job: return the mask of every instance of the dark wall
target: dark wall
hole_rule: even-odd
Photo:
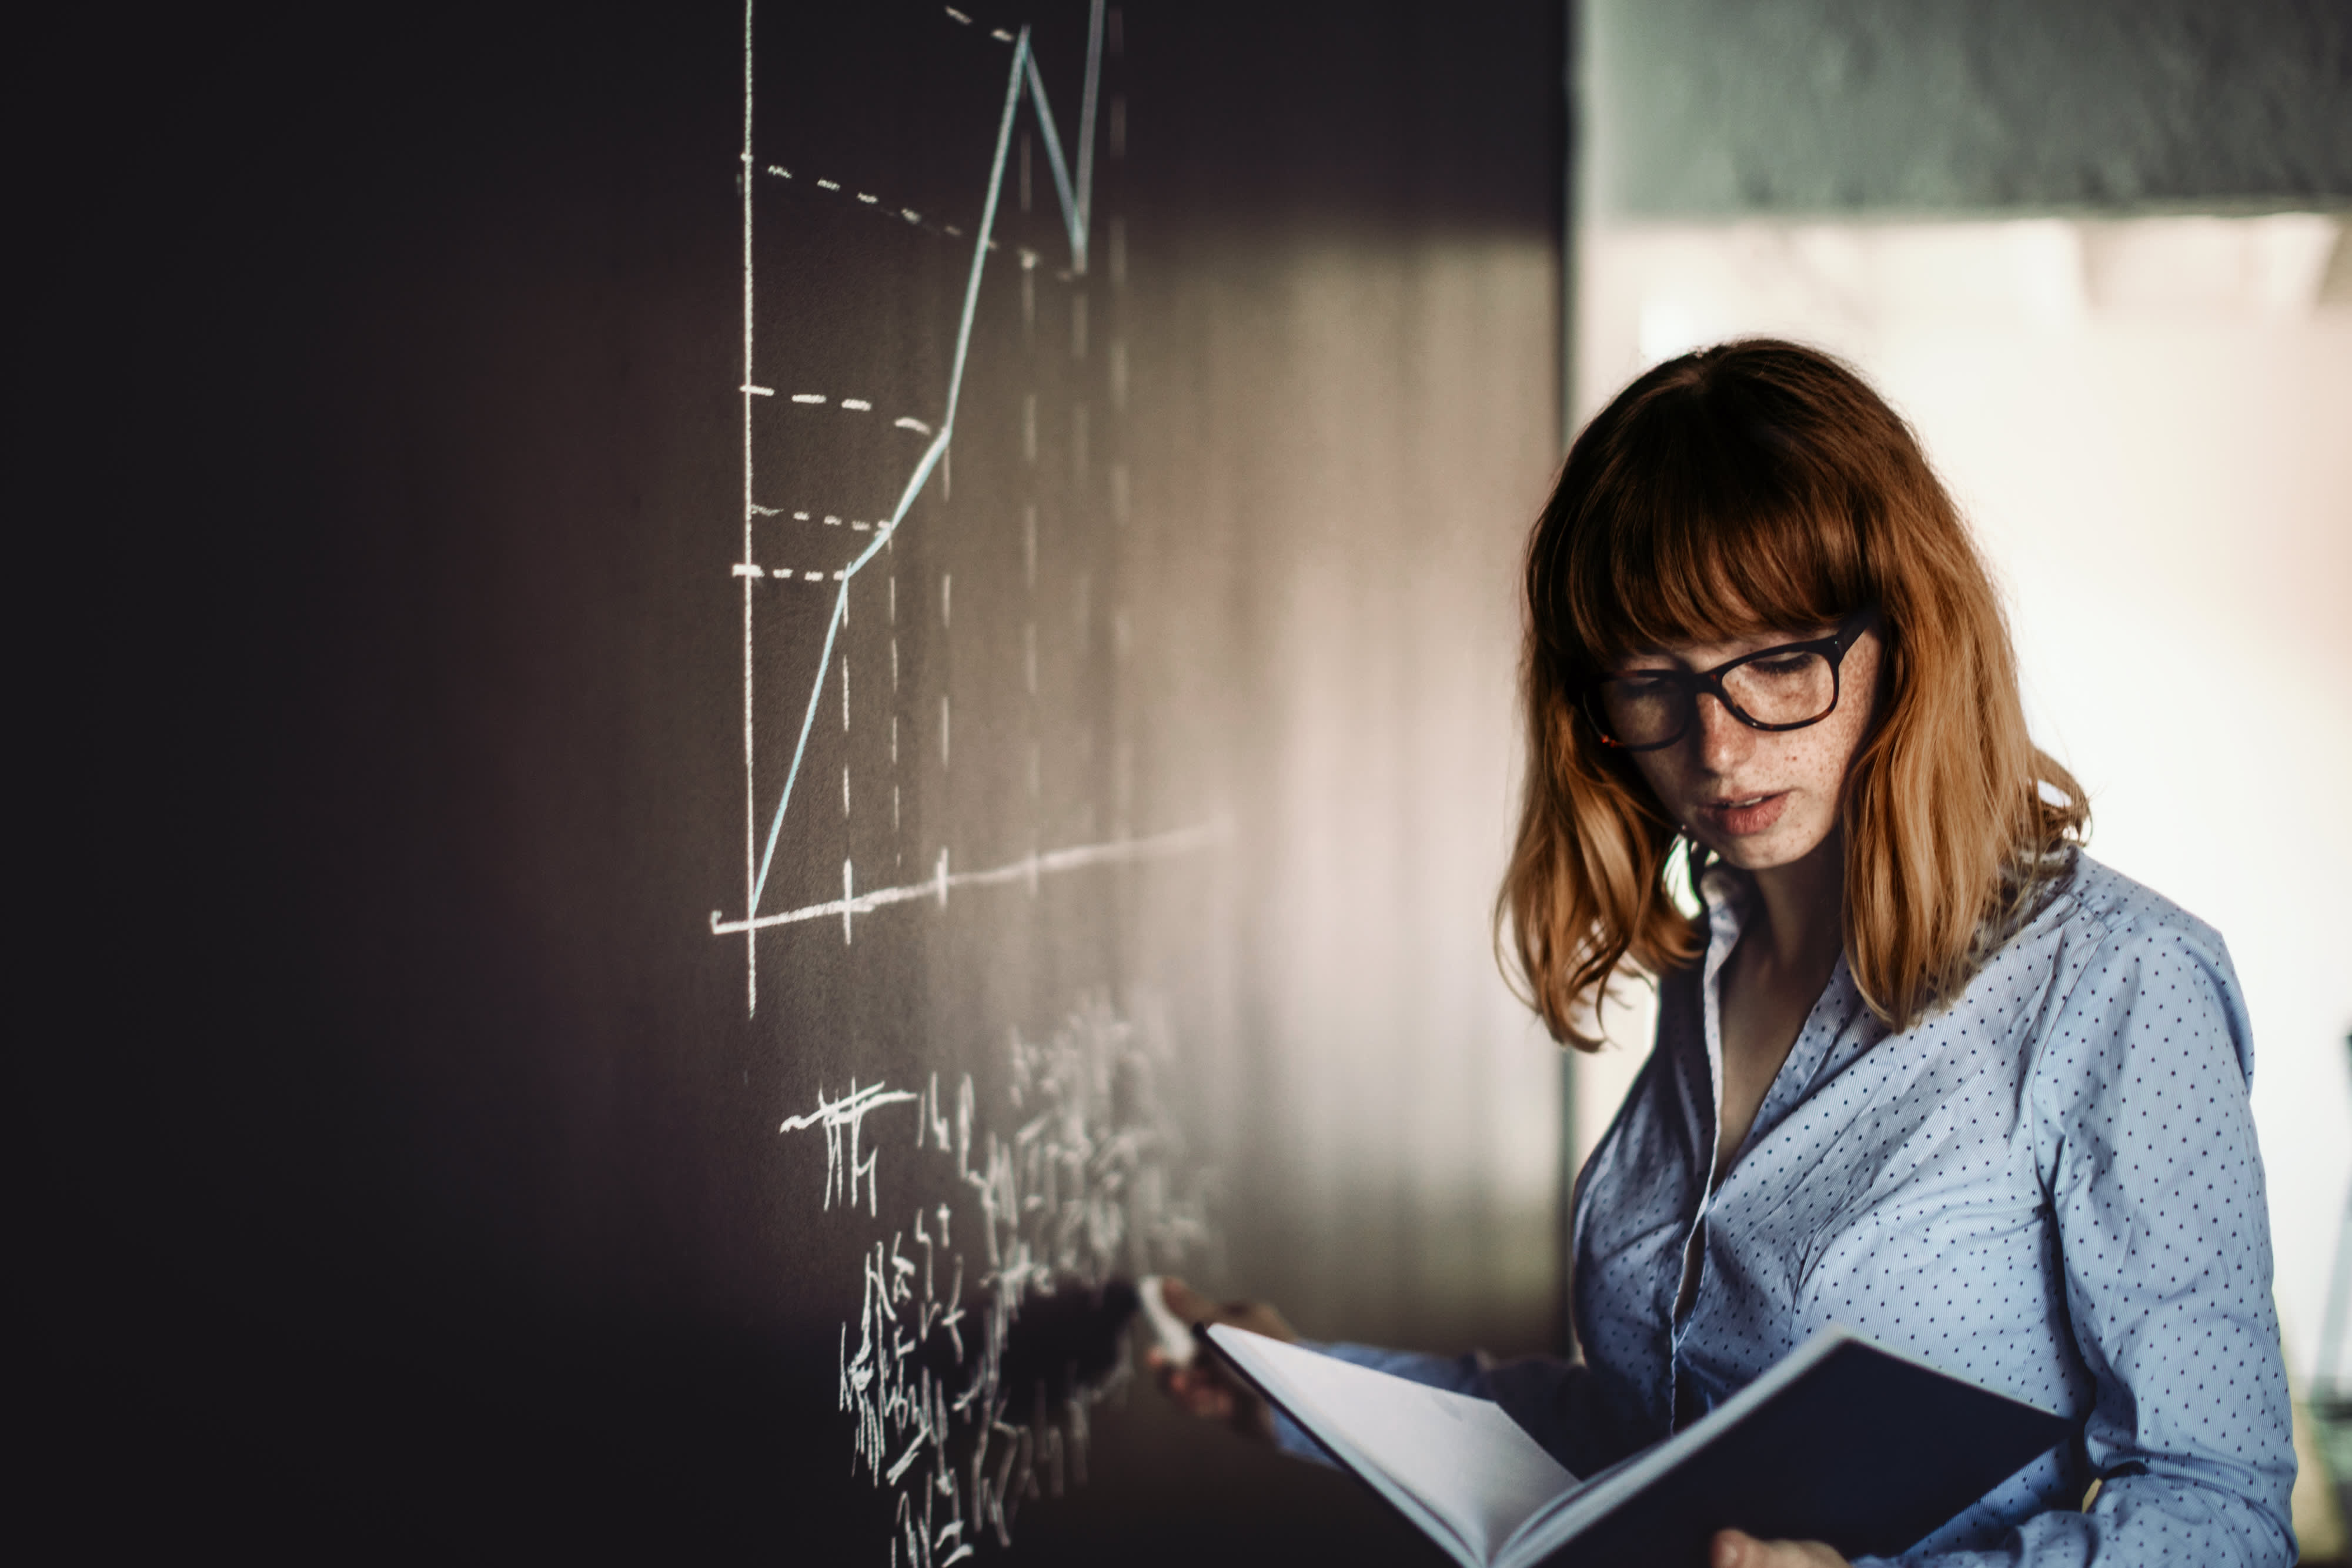
[[[745,825],[740,196],[743,12],[732,6],[166,14],[49,31],[26,44],[31,289],[20,410],[37,784],[32,883],[52,913],[24,977],[51,1437],[78,1531],[294,1551],[567,1549],[598,1554],[886,1561],[897,1490],[856,1466],[840,1387],[874,1246],[916,1256],[911,1217],[947,1203],[981,1292],[976,1193],[904,1102],[873,1116],[877,1212],[850,1211],[829,1185],[823,1130],[777,1130],[858,1083],[974,1085],[974,1145],[1023,1133],[1013,1047],[1156,1073],[1148,1104],[1106,1092],[1088,1113],[1150,1144],[1154,1239],[1045,1256],[1029,1293],[1160,1263],[1281,1301],[1309,1332],[1518,1350],[1544,1340],[1556,1272],[1543,1136],[1496,1139],[1489,1112],[1541,1056],[1486,965],[1481,920],[1508,800],[1509,558],[1547,477],[1557,423],[1560,27],[1551,10],[1129,5],[1107,75],[1132,119],[1122,157],[1101,146],[1095,268],[1074,279],[1040,151],[985,276],[956,452],[850,601],[848,726],[828,685],[763,913],[891,885],[1051,852],[1207,826],[1184,852],[1010,881],[761,933],[755,1013],[741,936]],[[913,5],[761,13],[760,160],[843,171],[844,193],[760,185],[756,374],[935,420],[971,231],[1008,51]],[[1275,1557],[1313,1542],[1380,1554],[1397,1539],[1348,1488],[1179,1423],[1142,1392],[1092,1410],[1094,1484],[1023,1512],[1013,1551],[1042,1558]],[[766,503],[753,553],[825,567],[893,501],[919,434],[801,418],[781,397],[753,412]],[[800,718],[831,581],[754,591],[760,733],[747,792],[764,835]],[[1086,8],[1038,15],[1039,52],[1065,138],[1075,133]],[[932,746],[940,698],[953,702],[955,767],[901,764]],[[862,181],[924,215],[899,226],[852,202]],[[1031,248],[1045,305],[1024,318],[1018,247]]]
[[[1720,216],[1748,213],[1945,212],[1955,210],[2335,205],[2352,196],[2352,10],[2338,0],[1953,0],[1891,6],[1857,0],[1592,0],[1582,8],[1593,198],[1600,212],[1628,216]]]

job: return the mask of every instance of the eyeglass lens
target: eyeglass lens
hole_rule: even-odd
[[[1738,716],[1754,724],[1792,727],[1820,720],[1835,706],[1838,688],[1832,662],[1818,652],[1793,651],[1743,663],[1721,676],[1722,685]],[[1611,735],[1623,746],[1639,747],[1660,745],[1678,737],[1690,722],[1696,697],[1684,683],[1667,678],[1646,678],[1638,672],[1601,682],[1601,708]]]

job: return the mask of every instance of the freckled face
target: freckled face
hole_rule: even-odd
[[[1777,732],[1759,731],[1735,719],[1711,694],[1698,696],[1696,718],[1685,735],[1672,745],[1633,756],[1661,805],[1695,838],[1733,865],[1754,872],[1791,864],[1821,847],[1837,825],[1842,789],[1849,765],[1869,727],[1876,693],[1881,642],[1875,630],[1864,634],[1843,656],[1837,706],[1822,720],[1801,729]],[[1803,628],[1725,642],[1677,644],[1621,662],[1619,671],[1671,666],[1700,672],[1769,646],[1827,635],[1827,628]]]

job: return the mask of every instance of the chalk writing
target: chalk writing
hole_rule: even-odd
[[[827,1166],[824,1207],[830,1210],[838,1193],[847,1207],[855,1206],[859,1181],[866,1181],[870,1212],[878,1212],[874,1180],[878,1153],[859,1160],[860,1131],[865,1115],[882,1106],[916,1100],[912,1092],[887,1091],[879,1084],[859,1089],[853,1079],[849,1092],[835,1100],[822,1103],[814,1112],[784,1119],[780,1130],[787,1133],[822,1125],[826,1138]]]
[[[786,1134],[821,1128],[827,1138],[823,1211],[856,1213],[880,1219],[878,1160],[883,1147],[909,1148],[917,1168],[892,1186],[937,1183],[948,1193],[898,1210],[861,1253],[857,1312],[838,1331],[838,1406],[849,1418],[853,1470],[892,1497],[891,1568],[944,1568],[990,1541],[1007,1546],[1022,1503],[1083,1481],[1093,1406],[1123,1391],[1130,1375],[1124,1348],[1087,1310],[1117,1278],[1166,1270],[1198,1257],[1210,1241],[1206,1174],[1189,1165],[1158,1088],[1171,1049],[1153,1009],[1129,1019],[1097,995],[1082,1001],[1042,1040],[1009,1034],[1002,1064],[1007,1133],[990,1124],[972,1074],[960,1075],[950,1102],[935,1073],[918,1091],[857,1084],[782,1123]],[[910,1137],[866,1122],[885,1111]]]

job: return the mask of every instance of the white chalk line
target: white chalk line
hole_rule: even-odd
[[[753,376],[754,315],[753,185],[754,28],[757,0],[745,0],[741,166],[739,177],[741,206],[742,347],[741,473],[743,512],[742,561],[751,562],[754,555],[754,427],[752,398],[761,395],[773,396],[772,389],[758,388]],[[747,572],[743,583],[743,758],[746,776],[745,828],[747,908],[755,909],[758,889],[752,865],[757,844],[754,677],[754,584]],[[747,1012],[757,1014],[757,938],[747,935]]]
[[[962,26],[975,27],[980,26],[971,16],[951,5],[943,5],[942,9],[949,17]],[[1015,41],[1013,34],[1000,26],[987,28],[987,36],[999,42],[1012,43]]]
[[[753,516],[764,517],[782,517],[788,515],[793,520],[800,522],[820,521],[827,526],[846,528],[856,532],[870,532],[878,526],[887,528],[887,522],[877,524],[875,520],[847,517],[835,514],[817,514],[809,509],[787,509],[753,503],[751,509]]]
[[[766,566],[758,563],[738,562],[731,567],[731,575],[742,578],[784,582],[796,581],[812,582],[845,580],[847,569],[819,570]]]
[[[831,195],[846,194],[881,217],[893,220],[939,237],[961,240],[965,232],[954,224],[932,222],[917,210],[895,203],[889,199],[866,192],[845,188],[840,182],[824,178],[805,181],[790,169],[772,163],[764,166],[765,174],[799,185],[808,184]]]
[[[889,198],[845,188],[840,182],[825,179],[804,182],[792,171],[777,164],[767,164],[765,173],[795,184],[809,183],[829,194],[851,194],[858,204],[887,219],[893,219],[938,237],[961,240],[966,237],[964,230],[953,223],[934,223],[914,209],[894,204]],[[1086,203],[1075,199],[1086,196],[1090,189],[1092,150],[1090,142],[1079,148],[1077,182],[1074,187],[1066,172],[1057,178],[1057,190],[1065,204],[1066,227],[1072,211],[1079,214],[1076,224],[1081,234],[1087,229]],[[1095,118],[1093,98],[1094,79],[1088,77],[1081,118],[1082,126],[1091,127]],[[1049,120],[1045,124],[1049,162],[1058,162],[1062,155],[1061,144]],[[1086,269],[1081,266],[1054,272],[1050,275],[1063,283],[1074,282]],[[1037,256],[1024,250],[1024,267],[1034,267]],[[998,241],[987,238],[984,247],[992,253],[1000,248]],[[1043,104],[1042,86],[1038,101]]]
[[[790,395],[789,401],[795,405],[824,406],[830,403],[844,412],[859,413],[872,412],[874,406],[870,400],[848,396],[835,399],[824,392],[796,392]],[[926,435],[933,434],[933,428],[929,423],[910,415],[901,415],[891,421],[893,427]],[[773,389],[747,384],[739,390],[757,395],[775,396]]]
[[[1230,824],[1219,821],[1139,839],[1130,838],[1039,852],[983,871],[950,872],[948,854],[942,850],[933,876],[922,883],[875,889],[791,911],[746,920],[724,921],[719,911],[710,912],[710,929],[714,935],[733,935],[810,921],[869,914],[887,906],[929,899],[944,905],[948,893],[958,888],[1025,883],[1034,887],[1040,878],[1093,867],[1166,858],[1212,849],[1230,837]]]

